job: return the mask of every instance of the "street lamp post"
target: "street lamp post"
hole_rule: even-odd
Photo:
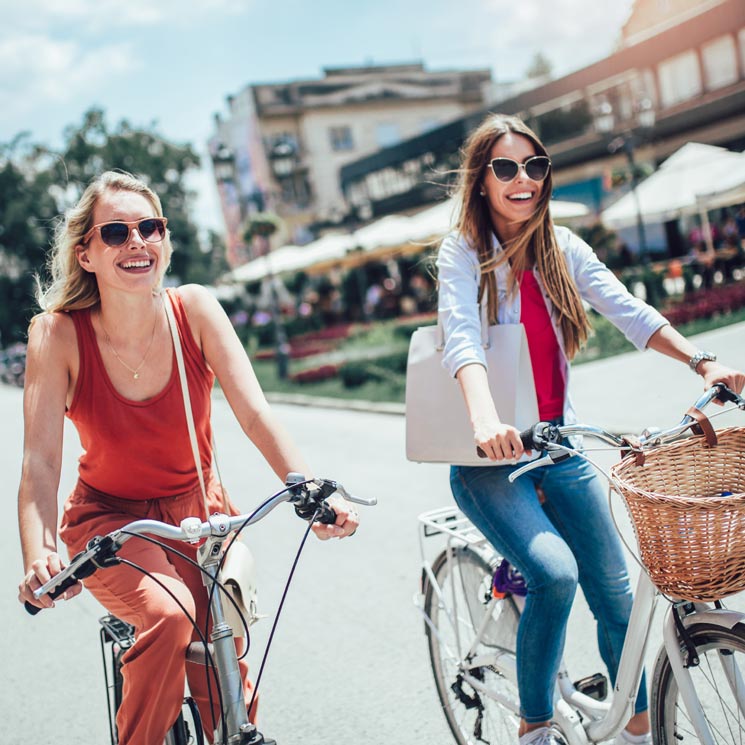
[[[642,132],[650,132],[654,126],[656,115],[652,102],[648,99],[642,99],[635,107],[635,126],[612,139],[608,144],[607,148],[610,153],[616,153],[622,151],[626,157],[630,173],[631,191],[634,200],[636,215],[636,224],[639,249],[639,261],[645,265],[650,260],[641,205],[638,193],[639,181],[637,163],[635,157],[635,149],[638,143],[636,137]],[[598,107],[595,118],[595,125],[598,131],[607,135],[612,134],[615,126],[615,118],[613,108],[609,102],[605,101]]]
[[[639,259],[642,264],[649,263],[649,256],[641,206],[637,189],[639,183],[636,162],[634,155],[634,144],[633,135],[619,136],[610,142],[608,148],[611,153],[615,153],[622,150],[626,156],[630,171],[631,187],[631,192],[634,200],[636,215],[636,224],[639,247]]]
[[[289,368],[289,353],[290,349],[284,325],[282,321],[280,300],[276,285],[278,279],[273,271],[271,261],[271,237],[277,230],[277,219],[265,213],[258,213],[249,219],[245,235],[247,241],[257,236],[262,244],[262,254],[267,264],[267,278],[269,282],[270,299],[269,303],[274,332],[278,377],[282,380],[288,378]]]

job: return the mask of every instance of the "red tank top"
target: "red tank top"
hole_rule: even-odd
[[[183,397],[174,352],[171,375],[163,390],[145,401],[133,401],[125,398],[116,391],[104,367],[90,317],[90,309],[70,312],[76,331],[79,354],[79,372],[73,399],[67,414],[77,429],[84,452],[79,460],[79,478],[95,490],[123,499],[144,500],[178,495],[199,486],[186,421]],[[181,299],[175,291],[168,291],[168,296],[174,299],[174,311],[181,340],[201,462],[206,482],[211,466],[211,392],[214,379],[191,332]]]
[[[534,377],[539,414],[542,421],[556,419],[563,414],[565,390],[565,382],[562,370],[560,348],[540,287],[532,271],[524,271],[520,286],[520,321],[525,327]]]

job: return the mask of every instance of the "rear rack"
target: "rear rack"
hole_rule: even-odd
[[[486,539],[483,535],[457,507],[449,506],[429,511],[419,515],[418,519],[421,525],[421,537],[426,538],[436,535],[443,535],[467,545],[476,546],[486,543]]]

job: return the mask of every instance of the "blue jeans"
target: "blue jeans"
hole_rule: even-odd
[[[507,477],[517,466],[474,467],[452,466],[450,479],[451,487],[458,506],[481,531],[495,548],[523,574],[529,591],[517,635],[517,670],[522,716],[529,724],[550,720],[553,714],[553,689],[563,650],[568,619],[578,580],[597,623],[599,651],[614,683],[616,677],[632,603],[632,595],[621,544],[610,514],[606,492],[590,464],[576,456],[558,464],[537,468],[510,484]],[[643,677],[634,707],[637,713],[647,710],[646,684]],[[545,495],[544,505],[540,504],[536,487]]]

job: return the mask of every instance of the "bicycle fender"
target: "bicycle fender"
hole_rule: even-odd
[[[723,626],[729,629],[733,629],[738,623],[745,623],[745,614],[736,611],[727,609],[718,609],[712,608],[693,613],[682,617],[681,619],[685,627],[701,624],[709,624]]]

